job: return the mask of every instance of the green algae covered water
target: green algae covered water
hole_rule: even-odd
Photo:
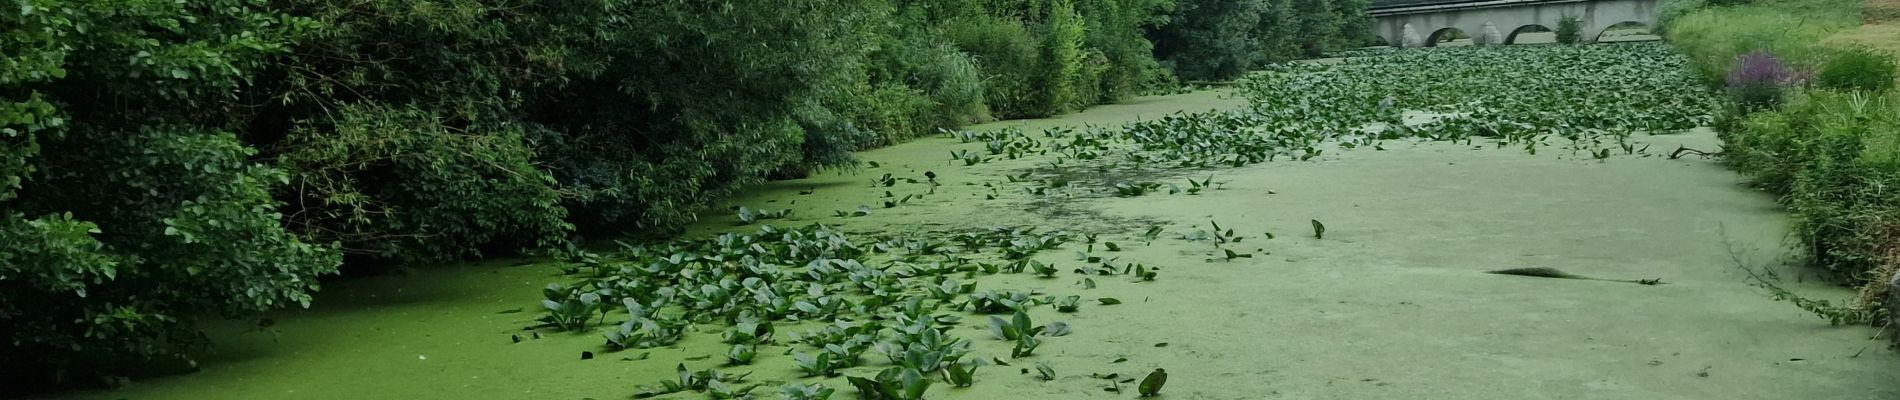
[[[853,236],[949,232],[1015,225],[1102,233],[1102,240],[1123,243],[1113,256],[1159,269],[1154,281],[1102,278],[1085,287],[1075,275],[1042,280],[1025,274],[982,277],[985,287],[1039,289],[1047,293],[1122,300],[1118,306],[1086,301],[1077,313],[1031,312],[1039,322],[1065,321],[1074,333],[1047,339],[1033,357],[1012,360],[977,318],[951,330],[976,342],[973,354],[1012,363],[979,368],[973,388],[931,387],[928,398],[975,399],[1133,398],[1133,384],[1119,382],[1164,367],[1171,375],[1161,399],[1566,399],[1900,398],[1900,358],[1870,339],[1872,328],[1834,327],[1749,285],[1737,263],[1799,277],[1802,269],[1783,266],[1787,228],[1771,198],[1746,189],[1713,159],[1620,156],[1603,160],[1556,152],[1534,153],[1451,142],[1389,141],[1380,148],[1331,151],[1311,159],[1149,176],[1079,176],[1075,179],[1149,179],[1179,184],[1210,176],[1220,187],[1195,194],[1037,196],[994,188],[1020,172],[1051,161],[1046,155],[965,166],[946,154],[984,146],[948,138],[928,138],[859,154],[866,166],[758,186],[711,209],[688,236],[752,230],[723,211],[732,207],[794,211],[774,225],[822,223]],[[239,322],[212,328],[216,345],[197,373],[141,380],[122,390],[61,393],[67,399],[625,399],[640,386],[673,378],[675,365],[745,372],[761,398],[775,398],[777,382],[820,382],[839,390],[833,399],[855,398],[844,378],[802,379],[786,352],[796,346],[764,345],[752,366],[723,367],[717,326],[701,326],[676,346],[607,352],[599,329],[578,333],[525,329],[542,313],[535,294],[546,284],[571,280],[549,262],[509,260],[419,269],[412,274],[351,280],[328,285],[313,309],[277,313],[270,329]],[[1176,113],[1243,107],[1246,103],[1221,90],[1139,99],[1051,119],[972,126],[973,131],[1114,125]],[[1662,285],[1495,275],[1484,271],[1542,266],[1602,279],[1661,279]],[[1712,132],[1634,138],[1651,148],[1717,148]],[[1202,241],[1172,239],[1210,228],[1211,221],[1245,239],[1217,248]],[[1843,299],[1847,290],[1791,279],[1781,284],[1804,295]],[[1036,258],[1068,267],[1077,265],[1078,242]],[[873,189],[868,182],[883,175],[923,180],[929,171],[941,186],[903,183]],[[888,366],[877,356],[844,374],[864,377]],[[883,209],[886,191],[923,197]],[[834,212],[869,208],[869,216],[840,218]],[[1143,228],[1162,226],[1160,239],[1143,238]],[[1049,365],[1054,379],[1039,378],[1035,363]],[[1314,238],[1312,221],[1324,221],[1324,238]],[[664,398],[708,398],[688,391]],[[1248,258],[1229,258],[1221,249],[1245,252]]]

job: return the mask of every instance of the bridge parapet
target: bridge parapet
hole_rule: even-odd
[[[1632,22],[1653,26],[1656,20],[1655,8],[1658,0],[1382,0],[1374,3],[1369,12],[1374,19],[1374,32],[1388,43],[1407,47],[1433,46],[1448,32],[1455,29],[1473,37],[1477,44],[1510,44],[1529,27],[1538,26],[1554,30],[1562,18],[1575,17],[1581,22],[1580,31],[1585,42],[1593,42],[1608,28],[1619,23]],[[1422,40],[1413,41],[1406,39],[1423,34]]]

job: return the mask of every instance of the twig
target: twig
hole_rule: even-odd
[[[1707,152],[1679,145],[1679,148],[1672,152],[1668,157],[1670,159],[1679,159],[1684,153],[1689,153],[1700,156],[1707,157],[1721,156],[1721,152]]]

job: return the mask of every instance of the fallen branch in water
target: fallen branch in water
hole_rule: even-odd
[[[1492,274],[1509,275],[1533,277],[1566,279],[1589,280],[1630,283],[1635,283],[1645,285],[1657,285],[1664,284],[1660,278],[1653,279],[1623,280],[1595,278],[1572,274],[1554,268],[1544,267],[1531,267],[1529,268],[1517,268],[1489,271],[1485,272]]]
[[[1668,159],[1677,159],[1686,153],[1707,157],[1715,157],[1723,155],[1721,151],[1711,153],[1679,145],[1679,148],[1674,151],[1669,155]]]

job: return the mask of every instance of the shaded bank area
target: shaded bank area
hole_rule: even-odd
[[[1900,395],[1889,373],[1900,359],[1867,339],[1872,329],[1834,328],[1747,285],[1737,263],[1778,272],[1792,291],[1825,298],[1845,297],[1845,290],[1801,278],[1806,270],[1782,265],[1787,227],[1771,198],[1738,185],[1740,178],[1709,159],[1632,156],[1598,160],[1559,151],[1539,153],[1447,142],[1389,141],[1381,148],[1335,149],[1313,159],[1141,178],[1179,183],[1210,176],[1220,187],[1193,195],[1078,195],[1056,199],[990,189],[1049,158],[1029,157],[964,166],[946,153],[985,147],[948,138],[928,138],[859,154],[863,168],[753,186],[720,206],[793,211],[789,217],[764,223],[792,227],[820,221],[853,236],[941,232],[1020,226],[1103,233],[1101,240],[1123,243],[1113,256],[1160,269],[1152,283],[1105,277],[1089,290],[1071,276],[1045,280],[1019,274],[984,277],[984,287],[1040,288],[1053,294],[1120,299],[1121,305],[1085,304],[1079,314],[1034,310],[1037,321],[1066,321],[1075,332],[1046,343],[1033,360],[1052,366],[1053,380],[1041,380],[1029,361],[980,368],[974,388],[933,387],[932,398],[1125,398],[1133,391],[1107,392],[1116,380],[1091,375],[1137,376],[1158,367],[1171,372],[1166,398],[1247,399],[1799,398],[1886,399]],[[213,329],[219,344],[196,374],[141,380],[124,390],[69,393],[58,397],[95,399],[625,398],[638,386],[669,378],[681,362],[694,370],[719,366],[718,327],[703,327],[675,347],[602,352],[599,331],[569,334],[524,332],[542,310],[526,294],[568,278],[550,264],[499,261],[332,284],[314,309],[276,313],[273,325],[235,324]],[[1174,112],[1239,107],[1243,102],[1213,91],[1135,100],[1058,118],[979,126],[979,132],[1015,126],[1027,131],[1154,118]],[[763,347],[750,382],[798,381],[782,346]],[[1183,240],[1212,221],[1247,238],[1227,247],[1253,255],[1227,260],[1204,241]],[[1495,275],[1485,271],[1542,266],[1599,279],[1661,279],[1661,285]],[[1657,149],[1715,147],[1714,134],[1700,130],[1678,135],[1634,137],[1635,142]],[[984,359],[1008,351],[975,318],[950,331],[973,340]],[[688,236],[756,230],[721,212],[709,212]],[[1079,242],[1036,258],[1074,268]],[[942,186],[903,182],[870,189],[882,174],[922,181],[929,171]],[[926,196],[892,208],[881,208],[886,193]],[[863,206],[869,216],[832,219],[832,213]],[[851,399],[842,377],[823,380]],[[1140,230],[1162,226],[1159,239],[1142,238]],[[1314,237],[1310,221],[1327,226],[1323,239]]]

